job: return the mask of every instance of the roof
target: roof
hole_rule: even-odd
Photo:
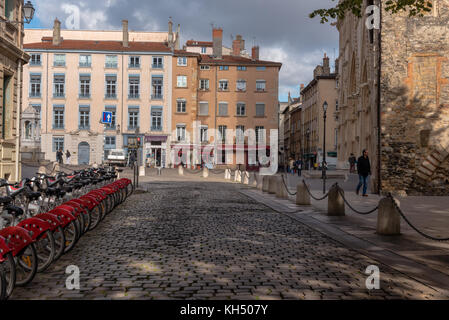
[[[60,51],[71,50],[96,51],[111,51],[134,52],[172,52],[165,42],[140,42],[130,41],[128,47],[123,47],[122,41],[108,41],[86,40],[62,40],[61,45],[53,45],[52,41],[52,37],[43,37],[41,42],[24,44],[23,47],[25,50],[29,49],[52,50],[62,50]]]
[[[198,41],[191,39],[193,40],[189,40],[186,42],[186,46],[201,47],[213,47],[213,42],[205,41]]]
[[[252,59],[240,56],[227,55],[223,55],[221,59],[215,59],[214,57],[207,55],[201,55],[202,60],[201,60],[200,64],[205,64],[228,65],[255,65],[266,66],[281,67],[283,63],[269,61],[257,60],[252,60]]]
[[[174,52],[174,56],[183,56],[196,57],[200,58],[202,56],[199,53],[191,52],[183,50],[175,50]]]
[[[318,80],[323,79],[328,79],[333,80],[331,79],[336,79],[337,74],[336,73],[332,73],[328,75],[320,75],[318,76],[309,83],[306,87],[302,89],[300,93],[302,94],[304,93],[314,86],[318,81]]]

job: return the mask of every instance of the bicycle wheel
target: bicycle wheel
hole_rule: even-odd
[[[82,213],[80,213],[76,220],[75,220],[78,226],[79,232],[79,237],[81,237],[84,233],[84,218]]]
[[[78,238],[79,238],[79,230],[75,219],[74,221],[72,221],[64,227],[65,245],[64,253],[67,253],[72,250],[76,243]]]
[[[5,300],[6,300],[7,297],[6,292],[7,284],[5,274],[0,264],[0,301]]]
[[[1,264],[0,268],[2,268],[5,274],[6,282],[7,282],[6,293],[6,298],[10,297],[13,291],[16,284],[16,270],[14,258],[11,252],[10,252],[5,256],[5,261]]]
[[[97,226],[101,220],[101,212],[99,206],[95,206],[90,212],[91,220],[91,222],[89,230],[92,230],[97,227]]]
[[[84,220],[84,233],[85,233],[89,230],[91,223],[91,218],[90,214],[86,214],[82,213]]]
[[[59,226],[54,230],[53,235],[55,241],[56,253],[55,251],[54,261],[55,261],[61,257],[64,252],[65,248],[65,236],[63,228],[60,226]]]
[[[33,242],[25,248],[15,257],[16,277],[16,286],[24,286],[31,282],[36,274],[38,267],[38,260],[36,250]]]
[[[47,269],[54,260],[56,252],[56,247],[55,240],[53,234],[50,230],[47,230],[43,236],[39,240],[35,242],[36,251],[38,259],[38,272],[42,272]]]

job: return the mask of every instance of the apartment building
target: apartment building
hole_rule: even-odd
[[[19,22],[24,20],[23,11],[24,1],[20,0],[0,0],[0,113],[1,117],[0,128],[0,178],[6,179],[12,181],[16,181],[20,179],[21,172],[19,155],[20,143],[20,115],[22,98],[20,89],[22,85],[22,66],[28,62],[29,57],[23,50],[23,24]]]
[[[40,111],[41,149],[47,160],[56,160],[56,150],[70,151],[72,155],[72,164],[84,164],[101,163],[111,149],[126,149],[140,137],[143,147],[139,149],[138,159],[142,164],[150,156],[146,155],[151,151],[146,142],[167,140],[171,131],[171,94],[172,54],[179,37],[179,27],[177,34],[173,33],[171,20],[169,24],[169,32],[161,33],[141,32],[128,32],[128,20],[122,20],[123,31],[83,31],[61,30],[60,23],[56,18],[53,30],[26,30],[24,49],[31,57],[31,62],[24,70],[24,84],[23,88],[24,108],[31,106]],[[104,124],[100,122],[103,111],[112,112],[112,124]],[[160,165],[165,166],[161,159]]]
[[[243,165],[248,169],[260,166],[256,159],[251,159],[256,154],[269,154],[270,145],[269,135],[270,129],[278,129],[278,75],[281,67],[281,63],[259,60],[259,47],[253,47],[251,58],[246,57],[241,54],[244,50],[244,42],[240,37],[233,41],[232,54],[223,54],[222,29],[213,28],[212,54],[207,54],[198,53],[197,49],[189,51],[185,50],[174,55],[174,69],[173,80],[176,84],[173,88],[173,97],[180,100],[173,100],[172,110],[176,110],[172,125],[176,130],[171,148],[176,149],[188,142],[191,150],[195,144],[195,137],[198,137],[197,142],[199,152],[216,165]],[[261,148],[248,144],[248,135],[250,131],[254,132],[254,137]],[[237,159],[237,150],[244,155],[244,159]],[[195,155],[191,154],[190,159],[183,158],[183,162],[194,160]],[[181,101],[182,96],[186,102],[185,110]],[[177,112],[186,110],[183,117]],[[192,45],[186,45],[185,49],[189,49]],[[205,147],[213,145],[213,150]],[[173,156],[180,154],[174,151]],[[248,152],[252,147],[254,152]],[[195,127],[191,124],[196,122]]]

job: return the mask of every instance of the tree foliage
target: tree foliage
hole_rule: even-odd
[[[348,12],[352,12],[355,16],[360,17],[362,16],[363,0],[331,0],[340,2],[336,6],[328,9],[318,9],[312,12],[309,16],[311,18],[320,17],[320,22],[325,23],[329,21],[329,19],[343,19]],[[395,14],[402,11],[407,11],[410,17],[417,16],[423,16],[425,12],[430,12],[432,8],[432,2],[429,0],[387,0],[384,4],[384,9],[388,12]]]

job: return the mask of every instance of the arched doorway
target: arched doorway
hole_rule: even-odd
[[[80,142],[78,146],[78,164],[89,164],[90,158],[90,147],[88,143],[86,142]]]

